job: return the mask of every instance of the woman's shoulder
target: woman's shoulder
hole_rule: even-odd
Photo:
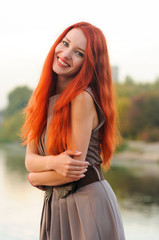
[[[78,104],[84,106],[82,107],[86,107],[90,106],[89,107],[93,106],[94,103],[92,102],[94,102],[92,96],[87,90],[86,88],[85,90],[84,90],[75,97],[72,101],[73,104]]]
[[[71,102],[71,105],[72,111],[77,112],[81,114],[81,116],[88,115],[92,113],[93,113],[94,109],[95,109],[94,102],[92,96],[86,91],[84,90],[76,96]]]

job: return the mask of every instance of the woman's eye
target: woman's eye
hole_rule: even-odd
[[[84,57],[84,54],[82,52],[78,51],[76,51],[76,54],[81,57]]]
[[[62,40],[63,45],[68,46],[69,45],[68,42],[67,42],[63,40],[63,42]]]

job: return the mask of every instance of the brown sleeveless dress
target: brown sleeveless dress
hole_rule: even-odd
[[[122,221],[118,205],[115,194],[106,180],[102,180],[87,185],[78,189],[75,193],[70,194],[64,198],[59,198],[58,188],[48,187],[45,194],[42,215],[41,219],[40,240],[125,240],[125,239]],[[90,88],[85,89],[93,98],[96,108],[99,120],[98,126],[92,131],[86,159],[91,165],[103,163],[100,157],[100,147],[99,130],[105,121],[105,117],[102,110],[96,101]],[[47,131],[47,126],[46,131],[41,137],[41,140],[39,144],[39,154],[43,155],[47,154],[46,151],[45,146]],[[51,110],[59,95],[55,95],[50,98],[48,114],[48,126],[52,117]]]

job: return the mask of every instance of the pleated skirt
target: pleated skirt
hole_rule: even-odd
[[[105,179],[101,181],[92,183],[83,187],[79,189],[74,193],[69,195],[65,198],[58,198],[58,194],[56,189],[54,187],[52,195],[51,194],[50,198],[46,197],[44,199],[44,203],[42,213],[40,231],[40,240],[125,240],[124,230],[119,208],[116,197],[112,189],[109,184]]]

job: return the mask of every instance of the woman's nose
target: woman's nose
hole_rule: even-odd
[[[70,49],[66,49],[63,51],[63,55],[66,59],[70,60],[72,57],[72,50]]]

